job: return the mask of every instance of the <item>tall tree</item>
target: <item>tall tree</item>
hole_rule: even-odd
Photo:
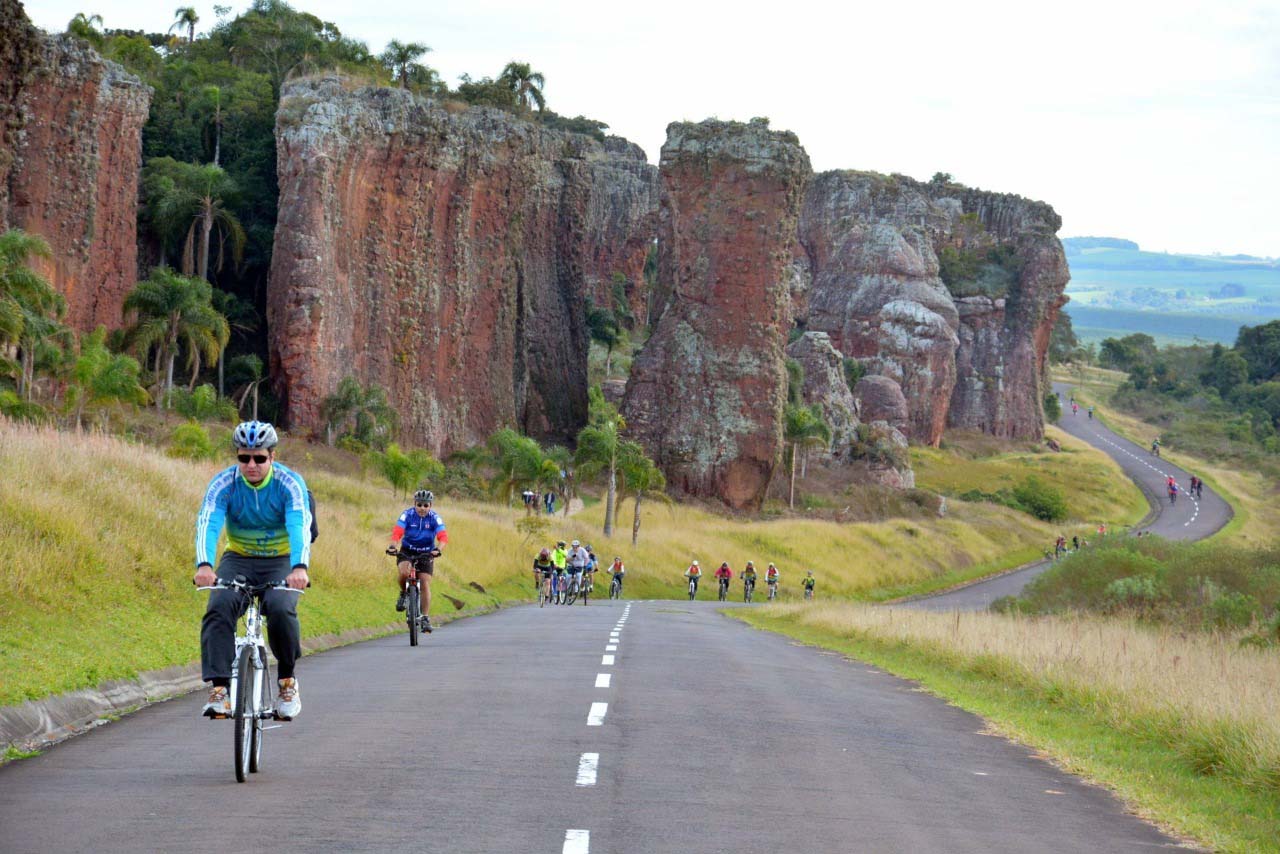
[[[426,68],[415,61],[430,51],[431,47],[415,42],[406,43],[393,39],[388,44],[386,49],[380,57],[380,61],[398,82],[401,89],[407,89],[411,79],[417,74]]]
[[[246,333],[254,331],[257,327],[259,319],[256,311],[251,303],[238,297],[232,293],[215,288],[213,292],[212,305],[226,320],[232,332]],[[218,360],[218,391],[219,397],[225,396],[225,348]]]
[[[190,46],[194,41],[194,28],[199,19],[198,13],[194,7],[180,7],[175,12],[175,20],[168,31],[172,33],[175,29],[181,31],[184,27],[187,31],[187,42]]]
[[[395,410],[388,402],[385,391],[377,385],[362,387],[354,376],[349,375],[341,380],[335,392],[323,400],[321,406],[321,416],[325,419],[328,444],[332,444],[335,438],[348,433],[365,445],[371,447],[381,447],[385,445],[394,429],[397,420]]]
[[[96,48],[102,48],[105,38],[101,29],[104,21],[102,16],[97,14],[86,15],[82,12],[77,14],[69,23],[67,29],[68,33],[89,42]]]
[[[29,399],[32,391],[37,354],[40,343],[55,333],[59,326],[56,322],[65,312],[65,300],[30,264],[32,258],[51,259],[52,253],[44,238],[14,228],[0,235],[0,345],[4,345],[4,356],[18,375],[18,393],[23,400]],[[20,358],[20,363],[14,363],[15,357]]]
[[[156,397],[157,407],[162,407],[173,387],[174,364],[184,341],[194,351],[208,353],[210,341],[221,341],[223,347],[229,335],[228,322],[212,307],[212,287],[206,281],[179,275],[166,268],[155,268],[147,279],[138,283],[124,301],[124,312],[134,314],[134,321],[126,332],[126,340],[143,356],[154,350],[158,379],[164,392]],[[159,380],[160,371],[164,372],[163,382]]]
[[[586,320],[591,340],[606,346],[605,377],[609,377],[611,373],[611,361],[612,351],[623,339],[624,335],[616,312],[605,308],[595,306],[588,297],[586,309]]]
[[[791,404],[785,408],[784,437],[789,447],[790,467],[789,505],[793,510],[794,504],[796,474],[801,452],[807,453],[810,448],[826,446],[831,437],[830,429],[823,419],[819,406],[815,404],[808,408]]]
[[[241,224],[230,209],[238,189],[234,181],[218,166],[181,163],[169,157],[151,158],[143,169],[144,213],[156,234],[169,246],[174,246],[182,233],[182,266],[184,274],[207,280],[212,239],[216,227],[219,240],[215,270],[221,270],[226,249],[229,243],[233,260],[237,263],[242,259],[246,236]]]
[[[606,503],[603,530],[604,536],[612,536],[617,498],[617,472],[623,460],[625,440],[620,436],[625,429],[625,421],[613,405],[604,400],[603,395],[593,388],[590,401],[589,424],[578,433],[575,458],[579,477],[591,477],[597,474],[604,474],[606,484]]]
[[[539,110],[545,109],[545,99],[543,91],[546,79],[542,73],[533,71],[530,64],[514,62],[507,63],[497,81],[514,93],[518,106],[523,110],[529,110],[535,103]]]
[[[638,536],[641,525],[641,504],[644,499],[654,499],[670,503],[665,493],[666,481],[664,475],[654,462],[646,456],[642,447],[637,443],[628,441],[623,443],[620,470],[622,477],[619,504],[625,494],[634,498],[634,511],[631,542],[634,547],[638,542]]]

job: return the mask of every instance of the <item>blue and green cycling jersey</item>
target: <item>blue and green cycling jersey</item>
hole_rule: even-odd
[[[216,474],[209,484],[196,524],[196,563],[216,564],[218,540],[225,525],[228,534],[227,551],[251,557],[274,557],[288,555],[292,566],[309,566],[311,520],[306,484],[300,475],[276,461],[262,483],[256,486],[248,484],[235,465]]]

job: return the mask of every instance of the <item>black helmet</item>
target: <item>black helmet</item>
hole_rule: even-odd
[[[415,492],[414,497],[415,504],[434,504],[434,496],[431,491],[424,489],[420,489]]]
[[[232,436],[233,446],[238,449],[257,449],[270,450],[277,446],[278,442],[277,432],[271,424],[254,420],[241,423],[234,430]]]

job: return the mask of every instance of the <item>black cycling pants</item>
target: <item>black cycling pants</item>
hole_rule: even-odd
[[[248,598],[236,590],[215,590],[210,592],[208,604],[201,626],[202,673],[204,681],[228,685],[234,661],[236,623],[248,605]],[[300,638],[301,632],[296,610],[298,594],[279,590],[270,590],[264,595],[263,606],[269,646],[278,663],[278,678],[291,678],[294,674],[295,661],[301,655]],[[221,579],[230,581],[242,574],[250,585],[283,581],[291,571],[289,556],[269,557],[250,557],[224,551],[215,574]]]

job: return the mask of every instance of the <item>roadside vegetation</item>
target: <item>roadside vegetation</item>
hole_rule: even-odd
[[[980,714],[1001,734],[1034,747],[1070,771],[1108,785],[1141,815],[1219,851],[1280,852],[1280,722],[1274,714],[1274,698],[1280,690],[1280,660],[1274,652],[1241,645],[1233,633],[1194,633],[1122,619],[1086,616],[1038,617],[984,613],[939,614],[847,604],[789,605],[731,612],[753,625],[846,653],[922,684],[926,689],[967,710]]]

